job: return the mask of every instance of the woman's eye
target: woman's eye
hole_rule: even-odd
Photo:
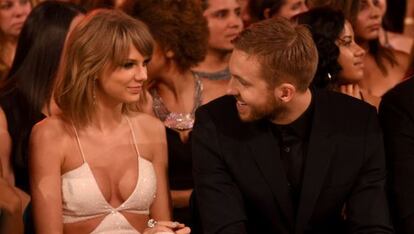
[[[132,68],[135,64],[132,62],[128,62],[126,63],[125,63],[121,66],[126,69]]]
[[[4,10],[12,8],[13,4],[14,3],[7,1],[9,2],[4,2],[0,3],[0,9]]]

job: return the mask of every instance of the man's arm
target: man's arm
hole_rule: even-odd
[[[413,110],[407,110],[414,107],[407,102],[405,104],[400,100],[386,97],[381,104],[379,114],[384,133],[384,139],[388,166],[390,173],[390,185],[392,204],[396,204],[398,221],[395,226],[401,225],[403,233],[414,233],[414,121],[413,116],[409,114],[414,112]]]
[[[365,145],[365,151],[362,165],[357,179],[347,203],[347,217],[349,225],[349,233],[394,233],[393,228],[391,224],[385,190],[386,174],[384,149],[381,130],[377,118],[375,109],[373,107],[369,113],[369,117],[366,124]]]
[[[244,223],[246,219],[244,212],[243,199],[226,166],[220,151],[219,145],[220,145],[215,125],[204,108],[200,108],[196,115],[196,122],[192,134],[193,166],[196,199],[201,219],[203,230],[205,234],[215,233],[226,234],[240,234],[247,233]]]

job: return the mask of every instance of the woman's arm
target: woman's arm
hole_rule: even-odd
[[[157,182],[156,196],[151,206],[150,211],[151,218],[157,221],[157,224],[152,228],[147,228],[144,232],[144,234],[149,234],[161,232],[167,232],[173,231],[178,234],[186,234],[190,233],[190,229],[183,224],[170,221],[172,217],[171,199],[169,190],[167,174],[168,160],[167,145],[164,125],[159,120],[152,117],[148,117],[145,122],[146,126],[150,126],[151,129],[145,129],[150,134],[144,134],[150,136],[151,147],[152,156],[151,160],[154,168]]]
[[[0,234],[14,233],[19,234],[23,233],[23,228],[22,209],[23,211],[22,202],[15,188],[10,185],[2,176],[2,163],[0,159],[0,208],[1,212],[0,217]]]
[[[14,183],[14,176],[10,158],[12,145],[11,138],[9,134],[8,129],[7,119],[5,114],[2,108],[0,108],[0,143],[1,141],[0,148],[0,159],[2,162],[2,176],[9,184],[13,185]]]
[[[46,234],[53,233],[63,233],[61,186],[61,164],[63,161],[63,150],[62,138],[64,134],[63,130],[59,131],[62,127],[57,124],[53,124],[47,119],[34,126],[30,140],[30,155],[29,160],[30,174],[31,190],[32,196],[35,227],[36,232]]]
[[[170,195],[168,187],[167,170],[168,165],[167,148],[165,129],[163,125],[157,124],[156,134],[153,135],[158,137],[154,139],[155,143],[152,152],[154,152],[152,158],[152,163],[155,171],[157,182],[157,191],[156,196],[153,203],[151,207],[151,217],[157,220],[171,220],[172,216],[171,207],[171,202]]]

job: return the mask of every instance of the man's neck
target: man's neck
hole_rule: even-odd
[[[312,100],[312,96],[311,92],[308,88],[305,92],[301,93],[296,93],[295,95],[286,107],[284,111],[280,113],[274,118],[270,121],[276,124],[281,125],[285,125],[289,124],[293,122],[297,119],[308,109],[310,105]]]

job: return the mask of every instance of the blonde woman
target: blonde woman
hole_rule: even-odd
[[[153,47],[153,39],[144,24],[120,12],[111,10],[98,10],[91,13],[75,27],[68,39],[57,77],[58,81],[55,91],[55,100],[63,114],[46,118],[34,127],[31,138],[31,181],[36,233],[146,233],[189,233],[189,229],[176,222],[166,221],[171,219],[171,212],[166,173],[167,157],[165,134],[163,125],[153,117],[136,111],[133,104],[138,101],[141,94],[143,82],[147,79],[147,64],[151,58]]]

